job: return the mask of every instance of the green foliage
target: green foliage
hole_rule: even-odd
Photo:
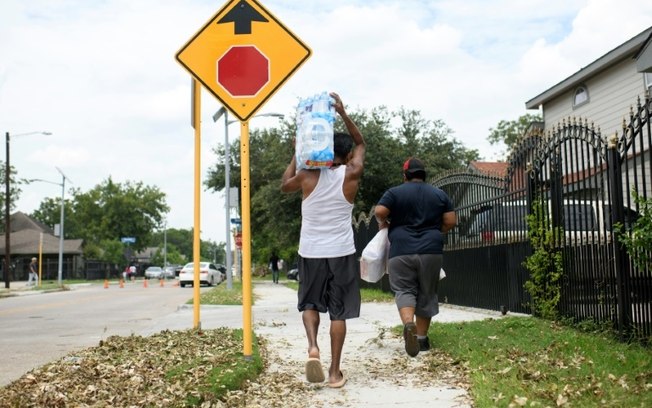
[[[429,178],[442,171],[464,167],[471,160],[476,160],[479,156],[478,151],[465,148],[461,143],[452,137],[453,132],[441,121],[434,121],[423,118],[419,111],[402,108],[395,112],[389,112],[386,107],[381,106],[368,110],[352,110],[348,113],[363,134],[366,144],[365,171],[354,204],[354,213],[369,212],[389,187],[402,183],[402,163],[410,156],[420,157],[426,164]],[[276,250],[279,256],[291,265],[296,261],[301,219],[301,194],[284,194],[280,192],[280,179],[294,153],[294,142],[296,130],[295,120],[283,121],[280,127],[250,132],[250,158],[252,263],[266,264],[272,250]],[[218,147],[213,150],[216,155],[215,163],[209,170],[206,187],[216,191],[224,190],[225,183],[224,148]],[[241,177],[239,143],[234,139],[229,160],[231,186],[239,186]],[[336,131],[346,131],[344,124],[339,119],[335,124]]]
[[[525,283],[524,287],[531,297],[531,307],[534,315],[546,319],[555,320],[558,316],[558,305],[561,294],[560,282],[563,272],[562,254],[555,244],[562,235],[561,229],[551,227],[546,214],[539,200],[535,200],[533,207],[533,213],[527,216],[528,236],[533,249],[533,254],[525,259],[524,265],[530,273],[530,279]]]
[[[105,239],[100,242],[100,247],[102,251],[101,256],[95,259],[101,259],[112,263],[116,265],[124,265],[126,261],[124,254],[124,244],[120,240],[116,239]]]
[[[242,282],[232,282],[232,289],[227,289],[227,285],[224,281],[223,283],[214,288],[207,291],[203,291],[200,296],[200,300],[199,301],[201,305],[242,305]],[[194,304],[194,299],[190,299],[185,303],[190,304]]]
[[[161,230],[156,231],[152,235],[151,243],[161,248],[164,246],[164,242],[167,242],[169,252],[172,252],[172,248],[178,252],[185,261],[181,263],[188,262],[193,259],[193,229],[181,229],[169,228],[165,231]]]
[[[640,216],[632,225],[631,231],[625,231],[621,225],[617,226],[617,233],[619,240],[626,249],[628,254],[635,265],[641,270],[652,270],[652,198],[646,199],[638,194],[635,189],[632,189],[632,196],[637,204],[639,209]]]
[[[436,339],[436,348],[441,351],[425,362],[433,372],[451,367],[445,364],[445,356],[450,356],[452,367],[462,367],[469,380],[474,406],[481,407],[535,406],[544,407],[560,406],[565,407],[639,407],[652,405],[652,395],[649,391],[649,385],[652,378],[652,360],[650,350],[637,345],[630,345],[617,341],[612,337],[593,333],[589,334],[542,319],[526,317],[508,317],[461,323],[432,323],[429,333],[430,339]]]
[[[40,204],[38,209],[35,210],[30,216],[35,219],[40,221],[52,228],[55,224],[60,224],[61,218],[61,198],[45,198]],[[72,203],[70,199],[66,199],[64,202],[64,239],[75,239],[75,231],[79,229],[77,225],[78,224],[75,217],[73,217]]]
[[[497,124],[496,128],[489,128],[490,133],[487,139],[491,145],[504,144],[508,151],[517,142],[518,138],[522,136],[528,128],[532,122],[539,122],[543,120],[540,114],[529,114],[529,113],[519,117],[517,120],[505,121],[507,120],[502,120]]]
[[[146,186],[139,182],[114,183],[110,178],[84,194],[78,189],[71,189],[73,198],[66,200],[65,211],[65,238],[84,239],[85,257],[90,258],[109,260],[104,258],[105,254],[111,258],[116,258],[114,248],[106,250],[103,243],[119,240],[123,237],[136,237],[136,242],[130,246],[133,251],[141,251],[151,243],[152,234],[162,222],[164,215],[170,210],[165,201],[165,194],[156,187]],[[39,207],[32,215],[36,219],[50,225],[60,222],[60,202],[50,197],[41,203]]]
[[[374,288],[361,288],[360,291],[362,302],[382,303],[389,302],[394,302],[394,297],[393,293],[384,291],[380,289]]]
[[[10,213],[14,211],[15,205],[19,198],[21,193],[21,189],[20,186],[24,184],[29,184],[29,182],[22,179],[18,179],[16,170],[14,166],[10,166],[10,195],[11,199],[10,206]],[[6,188],[3,188],[3,192],[0,196],[0,208],[2,209],[0,212],[0,220],[2,223],[2,228],[4,231],[5,219],[5,199],[6,195],[4,193]],[[5,184],[6,176],[6,162],[0,161],[0,178]]]
[[[183,265],[189,261],[187,260],[192,258],[185,258],[178,250],[173,244],[167,244],[167,256],[165,256],[165,250],[163,246],[159,246],[152,256],[150,260],[150,264],[164,266],[167,260],[167,265]]]
[[[193,229],[179,229],[172,228],[165,230],[159,230],[152,233],[150,241],[150,246],[156,246],[157,249],[152,259],[152,263],[161,266],[164,264],[164,248],[167,242],[168,255],[167,260],[168,264],[184,264],[193,260],[193,250],[194,236]],[[224,251],[225,243],[216,244],[210,241],[200,240],[200,260],[220,263],[224,263],[225,254]]]

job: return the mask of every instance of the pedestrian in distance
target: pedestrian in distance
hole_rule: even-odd
[[[320,359],[320,350],[317,339],[321,313],[329,313],[330,323],[331,360],[328,372],[328,385],[334,389],[344,386],[346,379],[340,368],[343,347],[346,335],[346,320],[359,317],[360,307],[359,272],[352,227],[352,214],[353,204],[363,172],[366,147],[363,137],[356,125],[347,114],[340,97],[335,93],[331,93],[335,110],[343,121],[349,133],[334,133],[334,160],[330,168],[296,170],[296,158],[293,157],[282,177],[281,190],[286,193],[300,191],[302,195],[301,215],[302,219],[298,254],[299,285],[298,296],[298,310],[302,312],[302,318],[308,342],[308,359],[305,366],[306,379],[310,382],[323,382],[325,378]]]
[[[272,276],[273,280],[274,283],[278,284],[279,274],[279,259],[276,253],[277,252],[272,252],[272,254],[269,261],[269,266],[272,272]]]
[[[404,326],[403,333],[406,353],[414,358],[420,351],[430,350],[430,342],[427,336],[432,317],[438,314],[438,286],[443,259],[443,235],[456,225],[456,216],[452,202],[445,192],[425,182],[426,172],[424,165],[419,159],[409,158],[403,165],[404,184],[387,189],[373,210],[380,229],[389,227],[388,236],[390,244],[388,260],[388,269],[390,286],[395,295],[395,300],[401,321]]]
[[[33,286],[37,284],[38,282],[38,265],[37,258],[33,257],[29,265],[29,270],[27,286]]]

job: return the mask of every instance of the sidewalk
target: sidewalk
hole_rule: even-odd
[[[304,365],[307,358],[307,342],[300,314],[296,308],[296,291],[283,285],[265,281],[254,283],[255,304],[252,309],[253,328],[256,335],[266,340],[269,353],[266,358],[270,363],[264,375],[288,382],[288,387],[301,388],[302,396],[293,396],[297,398],[308,398],[309,406],[368,407],[406,406],[415,407],[471,407],[466,390],[457,386],[458,379],[444,375],[442,379],[432,378],[425,366],[437,358],[436,352],[432,350],[412,358],[405,353],[402,337],[391,333],[389,329],[399,325],[399,317],[394,303],[363,303],[360,318],[347,320],[347,336],[344,347],[341,368],[348,380],[342,389],[332,389],[323,384],[309,384],[304,377]],[[221,327],[242,328],[242,308],[238,306],[202,306],[200,312],[201,328],[206,329]],[[464,309],[441,304],[439,314],[432,321],[441,322],[469,321],[501,317],[500,312]],[[193,305],[183,305],[176,313],[164,316],[141,335],[153,334],[165,329],[186,329],[193,316]],[[326,372],[330,359],[329,326],[328,316],[322,313],[318,339],[321,351],[322,364]],[[247,406],[265,406],[265,393],[261,392],[253,396],[247,396]],[[430,339],[436,348],[437,339]]]
[[[3,280],[0,284],[0,296],[11,296],[18,295],[29,294],[35,286],[28,286],[26,281],[11,281],[9,285],[9,289],[5,288],[5,283]]]

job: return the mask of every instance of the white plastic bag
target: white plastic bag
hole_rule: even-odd
[[[378,282],[387,271],[387,262],[389,250],[388,228],[383,228],[376,234],[363,250],[360,261],[360,275],[362,279],[368,282]]]

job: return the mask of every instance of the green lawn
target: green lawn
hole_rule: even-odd
[[[612,407],[652,407],[652,351],[641,346],[622,343],[603,333],[586,333],[548,321],[530,317],[508,317],[506,318],[462,323],[432,324],[429,335],[434,346],[447,354],[464,369],[470,380],[470,391],[477,407],[533,406],[546,407],[562,406],[583,407],[607,406]]]

